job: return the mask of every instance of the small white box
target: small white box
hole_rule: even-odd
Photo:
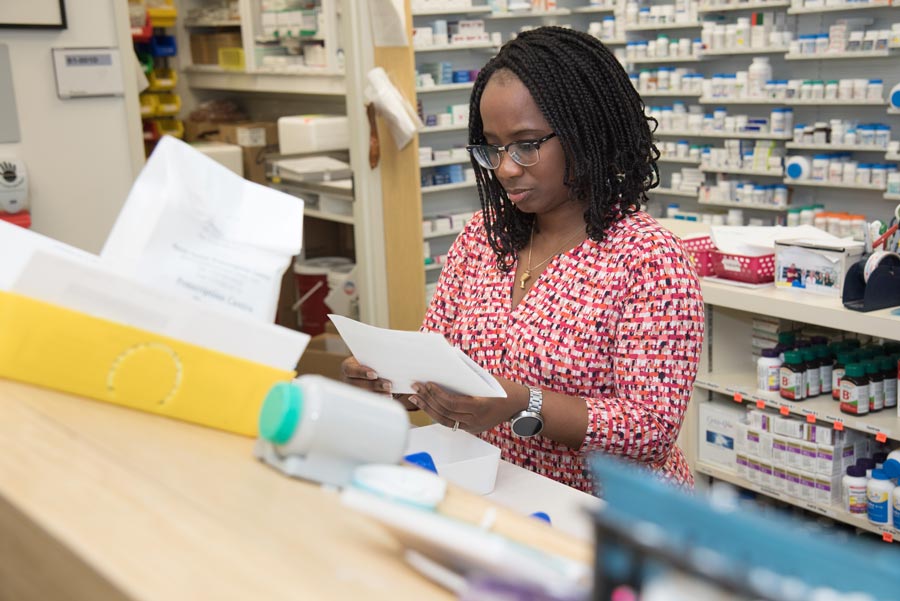
[[[759,460],[758,464],[760,473],[759,485],[770,489],[774,488],[773,475],[773,464],[769,461],[763,460]]]
[[[794,419],[777,417],[772,417],[772,432],[777,434],[795,439],[805,439],[805,423]]]
[[[842,241],[834,242],[799,240],[777,240],[775,244],[776,265],[775,282],[776,286],[823,294],[840,298],[842,292],[844,277],[851,265],[860,259],[866,246],[861,242]]]
[[[197,150],[221,164],[238,175],[243,177],[243,152],[241,146],[217,142],[195,142],[190,145]]]
[[[793,468],[785,468],[786,482],[786,488],[785,492],[790,496],[796,498],[801,498],[801,488],[799,471]]]
[[[785,466],[795,469],[800,469],[802,465],[802,459],[801,455],[800,442],[794,439],[786,438]]]
[[[747,456],[739,453],[735,455],[736,474],[739,478],[748,479],[748,470],[749,460]]]
[[[428,146],[419,146],[419,159],[420,163],[424,163],[429,162],[433,160],[433,151],[432,147]]]
[[[815,480],[816,484],[816,503],[828,506],[839,503],[841,498],[841,476],[833,477],[829,476],[817,475]]]
[[[468,124],[469,118],[469,112],[470,108],[469,104],[458,104],[451,106],[452,123],[456,125],[464,125]]]
[[[831,476],[843,473],[843,462],[841,456],[844,447],[835,447],[834,445],[816,444],[817,452],[816,473],[821,476]]]
[[[787,479],[786,470],[784,466],[776,464],[773,464],[772,483],[772,488],[777,491],[785,493],[787,492]]]
[[[748,455],[755,457],[760,457],[760,432],[748,426],[746,437],[744,441],[746,451]]]
[[[734,449],[736,453],[746,455],[748,454],[747,435],[749,427],[747,424],[738,421],[735,426]]]
[[[774,435],[770,433],[762,431],[759,434],[758,454],[761,459],[768,461],[773,461],[773,445]]]
[[[278,119],[279,148],[282,154],[291,154],[321,152],[335,150],[344,150],[349,148],[349,133],[348,120],[346,116],[315,115],[284,116]]]
[[[437,217],[432,220],[434,233],[447,233],[453,231],[451,219],[448,217]]]
[[[816,443],[803,442],[799,442],[800,460],[800,468],[805,471],[812,474],[817,473],[817,455],[818,451]]]
[[[700,403],[699,412],[698,453],[700,461],[724,468],[732,472],[736,469],[735,458],[735,438],[737,434],[737,424],[744,418],[744,410],[723,403]]]
[[[817,497],[816,490],[816,475],[802,470],[799,471],[800,481],[800,498],[811,502],[815,502]]]
[[[752,457],[748,456],[747,461],[747,478],[751,483],[759,484],[761,479],[761,475],[759,461],[757,458]]]

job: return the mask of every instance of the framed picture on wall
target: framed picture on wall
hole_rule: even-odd
[[[0,28],[62,29],[67,28],[64,0],[17,0],[11,1],[5,0],[0,2]]]

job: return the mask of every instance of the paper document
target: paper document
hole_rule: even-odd
[[[463,351],[450,345],[442,335],[435,333],[402,331],[379,328],[361,323],[343,316],[331,314],[330,318],[354,356],[362,364],[375,370],[381,378],[391,381],[394,393],[413,393],[411,386],[414,382],[434,382],[455,393],[472,396],[495,397],[507,397],[505,391],[493,376],[467,356]]]
[[[300,199],[248,181],[183,142],[167,136],[158,145],[138,177],[101,253],[104,263],[153,287],[269,322],[274,320],[283,272],[301,249],[303,204]]]
[[[0,290],[9,290],[18,277],[34,253],[40,250],[54,251],[64,254],[73,256],[89,262],[99,262],[99,258],[95,255],[64,243],[2,220],[0,220]]]

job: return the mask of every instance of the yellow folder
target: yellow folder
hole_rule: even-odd
[[[256,436],[259,410],[267,392],[274,383],[294,379],[295,373],[260,364],[16,294],[0,291],[0,376],[248,436]]]

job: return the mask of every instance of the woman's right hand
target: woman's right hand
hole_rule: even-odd
[[[361,365],[355,357],[351,356],[342,362],[341,368],[342,380],[351,385],[366,389],[372,392],[391,395],[391,382],[387,380],[379,378],[376,372],[371,368]]]

